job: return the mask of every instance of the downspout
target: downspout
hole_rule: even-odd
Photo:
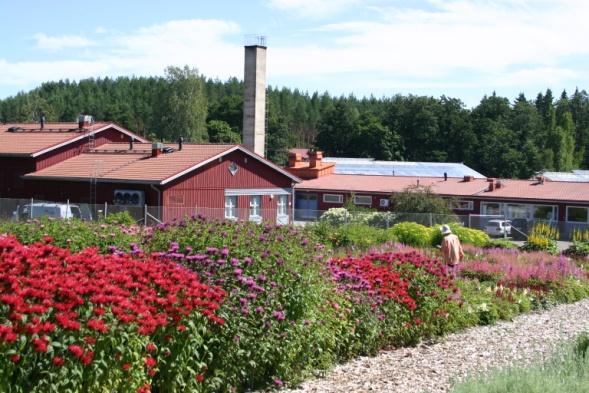
[[[158,201],[157,204],[158,219],[163,222],[161,214],[161,190],[160,190],[152,184],[150,184],[150,187],[156,192],[158,197],[157,200]]]

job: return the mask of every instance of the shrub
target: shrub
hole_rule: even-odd
[[[122,225],[132,225],[137,224],[135,220],[128,211],[125,211],[121,212],[109,214],[108,214],[105,220],[104,220],[107,224]]]
[[[578,259],[586,259],[589,255],[589,243],[585,242],[574,242],[565,250],[564,254],[570,257]]]
[[[19,392],[69,391],[74,392],[134,391],[144,386],[155,386],[160,391],[198,390],[200,383],[194,378],[205,371],[213,356],[211,349],[211,333],[225,321],[215,313],[225,294],[219,287],[203,285],[197,275],[182,267],[149,259],[137,260],[127,256],[97,255],[95,248],[78,254],[47,244],[22,245],[13,237],[0,237],[0,320],[0,384],[2,391]]]
[[[352,216],[350,212],[345,208],[331,208],[322,214],[319,221],[326,223],[336,226],[343,225],[351,222]]]
[[[511,241],[503,239],[490,239],[488,243],[482,246],[485,248],[490,248],[509,249],[515,249],[519,246]]]
[[[545,251],[556,255],[558,252],[557,240],[559,239],[559,230],[546,223],[537,223],[532,229],[526,241],[521,249],[525,251]]]
[[[466,244],[470,244],[478,247],[482,247],[488,244],[490,240],[489,236],[484,232],[480,230],[475,229],[467,228],[458,223],[450,223],[446,224],[451,228],[453,233],[460,239],[461,243]],[[443,237],[438,227],[432,227],[432,245],[440,245]]]
[[[321,222],[309,226],[310,231],[316,235],[319,241],[335,248],[342,247],[347,248],[351,248],[359,250],[366,250],[371,247],[388,242],[394,241],[396,239],[392,232],[383,229],[377,228],[364,224],[352,224],[341,226],[334,226],[325,222]]]
[[[434,230],[433,228],[429,228],[420,224],[412,222],[403,222],[394,225],[391,229],[391,231],[398,241],[405,244],[418,247],[425,247],[430,245]]]
[[[328,223],[334,226],[339,226],[349,224],[363,224],[375,227],[384,228],[388,228],[394,224],[395,214],[390,212],[379,212],[366,209],[358,209],[351,211],[345,208],[332,208],[321,214],[320,222]]]

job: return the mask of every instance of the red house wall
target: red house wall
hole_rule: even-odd
[[[37,158],[36,166],[36,170],[40,170],[60,162],[78,155],[88,149],[89,140],[87,136],[82,139],[47,153]],[[113,128],[110,128],[97,134],[95,138],[94,146],[97,147],[109,142],[124,142],[128,141],[128,136],[125,134]]]
[[[21,178],[22,175],[35,171],[35,159],[28,157],[0,157],[0,198],[14,198],[27,197],[27,193],[25,191],[25,186]]]
[[[217,160],[203,167],[164,186],[163,197],[163,203],[168,214],[165,218],[180,217],[197,212],[211,217],[224,218],[225,194],[225,189],[243,189],[292,188],[292,179],[284,175],[240,151],[236,151],[223,157],[221,163]],[[277,199],[266,195],[261,197],[261,209],[264,214],[263,218],[271,221],[276,217]],[[249,206],[249,196],[240,196],[236,199],[239,218],[247,218]],[[232,175],[228,168],[234,161],[238,168],[236,175]],[[287,202],[292,203],[290,195]]]

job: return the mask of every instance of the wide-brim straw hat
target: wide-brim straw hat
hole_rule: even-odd
[[[451,228],[447,225],[444,225],[440,227],[440,230],[443,236],[444,235],[451,234],[452,232]]]

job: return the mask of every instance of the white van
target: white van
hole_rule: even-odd
[[[63,219],[75,218],[80,219],[91,220],[91,216],[89,211],[83,214],[83,210],[79,205],[71,204],[37,202],[32,204],[27,204],[19,206],[17,208],[13,213],[13,219],[16,221],[20,221],[42,217],[44,216]]]
[[[511,221],[507,220],[489,220],[485,227],[485,232],[491,236],[511,236]]]

